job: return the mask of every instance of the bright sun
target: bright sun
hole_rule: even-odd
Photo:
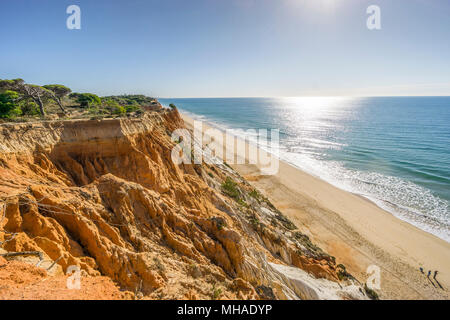
[[[294,7],[299,9],[303,9],[312,11],[316,11],[325,12],[334,10],[337,7],[339,0],[286,0],[289,4],[290,5]]]

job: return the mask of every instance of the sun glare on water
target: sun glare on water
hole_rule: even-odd
[[[288,118],[297,123],[297,125],[308,126],[312,125],[312,122],[328,117],[332,114],[336,116],[343,113],[340,112],[341,108],[352,108],[353,104],[354,97],[287,97],[283,99],[282,103],[285,109],[285,112]]]
[[[286,103],[288,107],[300,107],[304,109],[306,108],[311,110],[330,109],[338,107],[343,105],[343,102],[352,100],[352,97],[331,97],[325,96],[327,97],[290,97],[284,98]]]

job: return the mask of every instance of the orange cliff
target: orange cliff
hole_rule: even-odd
[[[109,281],[106,286],[119,288],[139,298],[160,299],[366,299],[366,294],[354,278],[330,256],[314,245],[279,211],[230,168],[224,165],[175,165],[170,158],[174,144],[170,136],[175,129],[185,127],[178,110],[162,110],[145,112],[140,118],[92,120],[76,120],[0,125],[0,253],[33,251],[42,252],[45,263],[41,263],[39,257],[9,257],[3,264],[18,263],[39,264],[38,269],[49,277],[62,277],[69,266],[77,265],[83,270],[81,284],[95,286],[95,278]],[[0,288],[0,298],[13,297],[18,285]],[[227,180],[232,181],[238,196],[229,197],[222,187]],[[85,298],[61,289],[60,296],[67,292],[67,298]],[[114,293],[103,297],[93,294],[93,298],[111,298],[124,297]],[[53,297],[28,295],[22,297],[40,299]],[[0,279],[8,279],[8,274],[0,269]]]

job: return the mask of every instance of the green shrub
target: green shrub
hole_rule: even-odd
[[[127,113],[134,112],[142,109],[140,107],[139,105],[127,105],[129,106],[125,106],[126,112]]]
[[[379,297],[376,291],[368,287],[366,283],[364,286],[364,288],[366,293],[369,298],[373,300],[379,300]]]
[[[122,115],[126,113],[126,111],[125,107],[121,106],[117,106],[113,111],[113,113],[118,115]]]
[[[155,99],[144,95],[120,95],[118,96],[110,96],[102,97],[102,104],[106,101],[113,101],[120,105],[127,106],[136,106],[151,105],[155,103]]]
[[[237,187],[237,183],[233,181],[230,177],[227,177],[225,181],[222,185],[222,189],[225,194],[231,197],[236,200],[236,201],[240,199],[240,193]]]
[[[11,118],[15,116],[21,115],[22,112],[17,103],[16,100],[18,97],[18,93],[14,91],[8,90],[7,90],[2,93],[0,93],[0,118]]]
[[[256,216],[257,215],[253,215],[249,217],[249,221],[255,231],[257,231],[263,228],[263,226],[264,226]]]
[[[248,208],[249,206],[245,200],[239,199],[236,201],[242,206]]]
[[[101,100],[97,95],[90,93],[73,93],[68,96],[73,99],[80,104],[80,106],[84,107],[88,107],[101,104]]]
[[[111,99],[102,99],[102,104],[104,107],[112,112],[113,110],[119,106],[119,105],[115,100]]]
[[[350,278],[350,274],[346,271],[346,267],[342,264],[338,264],[336,267],[337,273],[337,277],[338,275],[339,280],[344,280]]]
[[[261,196],[259,192],[255,189],[253,189],[249,194],[249,196],[253,197],[255,199],[259,202],[261,198]]]
[[[222,293],[222,289],[216,287],[216,283],[213,283],[212,290],[212,298],[213,300],[217,300],[221,295]]]
[[[34,116],[39,115],[40,113],[38,105],[34,102],[30,101],[24,101],[20,103],[20,107],[23,115]]]

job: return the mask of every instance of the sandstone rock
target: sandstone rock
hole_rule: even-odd
[[[163,111],[145,113],[142,118],[58,121],[0,125],[0,196],[5,206],[0,212],[0,241],[7,239],[3,230],[17,234],[13,240],[4,243],[3,248],[9,251],[42,251],[47,261],[57,261],[59,273],[65,272],[69,266],[77,265],[92,277],[104,275],[143,298],[162,299],[209,299],[220,285],[221,298],[233,299],[240,298],[311,298],[323,297],[310,284],[319,277],[338,282],[334,262],[323,254],[292,236],[292,225],[280,212],[266,204],[245,207],[220,192],[221,180],[230,175],[237,178],[232,170],[225,166],[178,166],[171,161],[171,151],[175,144],[170,139],[169,133],[184,126],[177,110]],[[300,267],[309,273],[308,284],[294,285],[296,281],[268,263]],[[242,180],[238,185],[244,198],[249,191]],[[204,173],[212,168],[216,174],[211,177]],[[330,294],[329,297],[341,297],[340,293]],[[330,286],[328,291],[337,290],[338,286]]]

